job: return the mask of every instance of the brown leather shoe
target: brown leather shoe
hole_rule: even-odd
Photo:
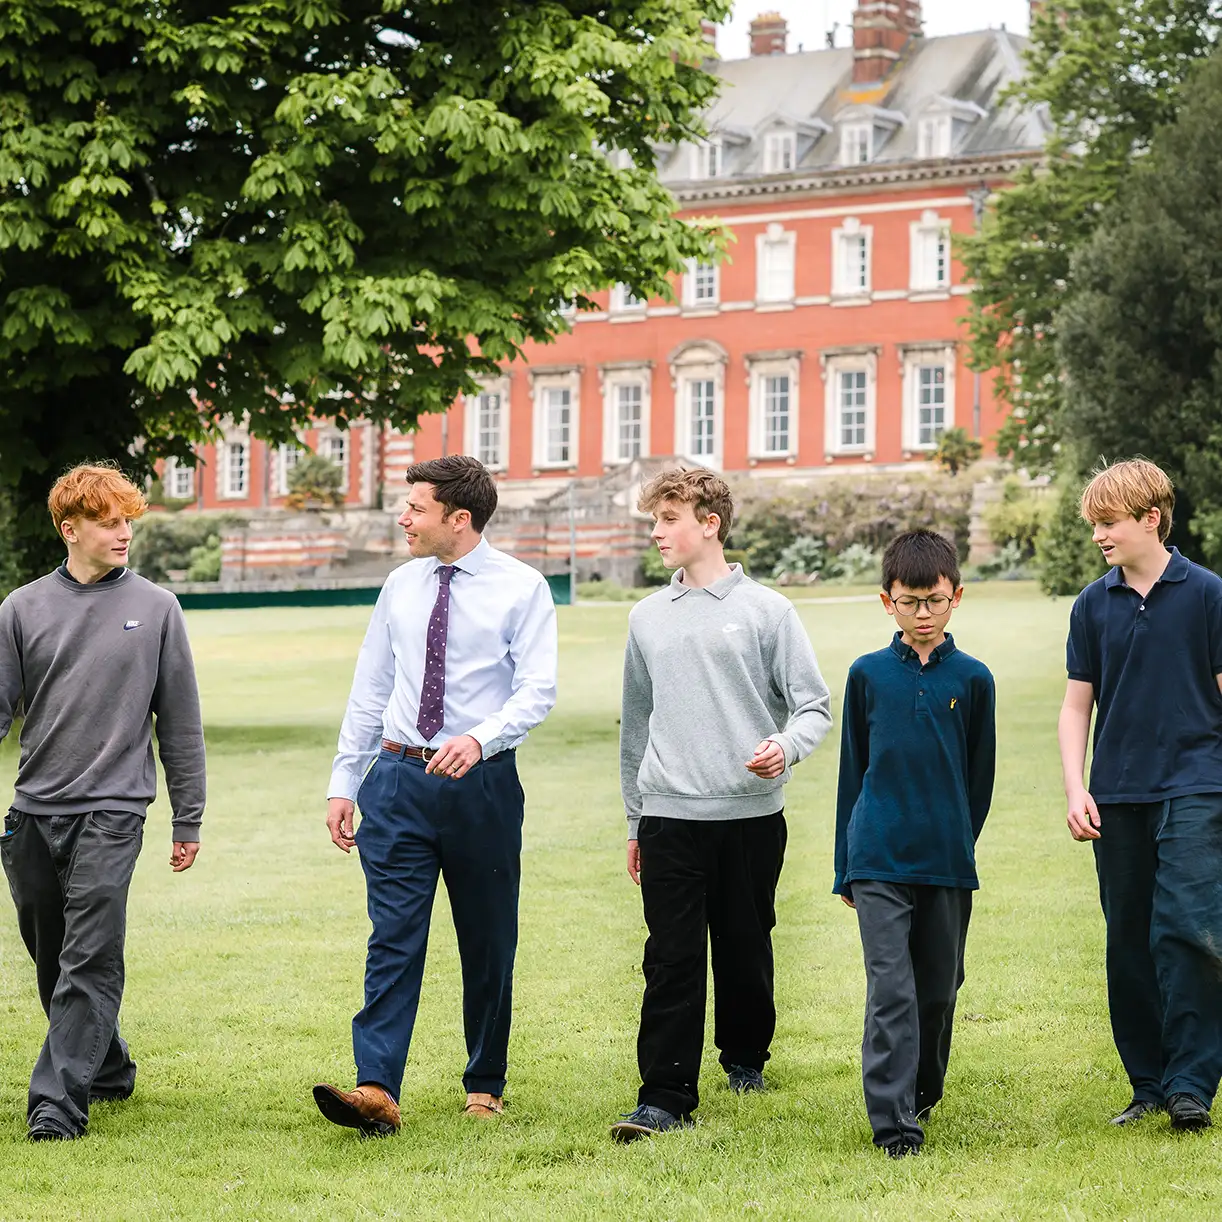
[[[467,1094],[467,1100],[463,1110],[464,1114],[486,1118],[498,1116],[504,1112],[503,1098],[480,1092],[472,1092]]]
[[[372,1084],[361,1085],[351,1092],[345,1092],[327,1084],[318,1084],[313,1089],[313,1097],[320,1111],[326,1119],[338,1125],[357,1129],[363,1137],[383,1137],[395,1135],[401,1127],[400,1109],[397,1104],[383,1088]]]

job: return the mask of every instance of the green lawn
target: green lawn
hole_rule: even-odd
[[[190,618],[208,724],[211,795],[200,862],[181,878],[170,874],[168,809],[154,806],[131,897],[124,1029],[141,1069],[136,1096],[127,1103],[95,1107],[87,1140],[62,1146],[23,1143],[26,1079],[45,1027],[10,908],[0,921],[0,1146],[0,1218],[289,1218],[810,1219],[1219,1218],[1218,1137],[1175,1138],[1160,1117],[1124,1133],[1104,1123],[1130,1097],[1108,1034],[1102,971],[1102,933],[1089,850],[1071,842],[1064,826],[1055,741],[1068,601],[1049,602],[1021,585],[972,586],[953,624],[959,643],[991,665],[999,684],[1000,764],[995,808],[980,845],[981,877],[948,1087],[921,1157],[892,1164],[870,1146],[858,1074],[864,984],[854,917],[830,892],[836,742],[827,743],[800,769],[787,797],[791,847],[781,883],[777,937],[779,1025],[766,1095],[741,1099],[729,1093],[711,1054],[696,1130],[622,1148],[608,1141],[607,1125],[636,1100],[635,1041],[643,934],[639,897],[624,873],[616,755],[619,664],[628,606],[562,608],[561,704],[520,755],[528,801],[511,1084],[504,1122],[483,1125],[460,1117],[462,1053],[457,959],[444,896],[439,901],[423,1000],[402,1097],[404,1128],[398,1139],[363,1143],[320,1119],[309,1095],[315,1080],[351,1081],[350,1018],[360,999],[366,922],[360,864],[332,847],[323,828],[325,783],[366,609],[194,613]],[[837,699],[850,660],[886,642],[890,623],[875,603],[804,603],[799,607]],[[0,757],[6,785],[15,759],[8,746]]]

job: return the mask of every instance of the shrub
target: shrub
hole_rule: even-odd
[[[206,546],[210,537],[217,536],[219,556],[219,538],[226,528],[244,523],[244,518],[235,514],[213,515],[150,513],[136,523],[130,551],[131,567],[149,580],[163,582],[169,579],[169,571],[187,571],[192,567],[194,549]]]
[[[833,580],[848,582],[881,581],[882,554],[860,543],[853,543],[835,556],[825,572],[825,576]]]
[[[1091,531],[1080,515],[1081,481],[1073,479],[1058,484],[1046,527],[1036,541],[1035,562],[1037,577],[1044,592],[1050,595],[1076,595],[1088,584],[1106,571],[1107,566],[1097,546],[1091,540]]]
[[[204,543],[191,549],[189,554],[190,560],[186,574],[186,580],[194,582],[212,582],[219,581],[221,575],[222,553],[220,534],[211,534]]]
[[[577,589],[578,601],[585,600],[616,602],[635,602],[648,595],[650,591],[646,589],[624,587],[613,582],[602,580],[579,582]]]
[[[933,456],[934,462],[953,477],[980,459],[983,449],[981,441],[970,438],[965,428],[957,427],[943,432]]]
[[[671,578],[671,570],[667,569],[656,546],[652,545],[642,553],[640,561],[640,570],[645,586],[659,586],[668,584]]]
[[[1015,478],[1005,480],[1001,499],[987,506],[983,516],[991,539],[1000,549],[1015,543],[1023,561],[1029,560],[1035,553],[1037,539],[1046,526],[1053,509],[1051,497],[1035,492]]]
[[[285,508],[296,509],[311,508],[316,506],[335,507],[343,503],[342,487],[344,472],[338,464],[313,452],[305,451],[289,473],[287,481],[289,492],[285,500]]]
[[[827,547],[823,540],[805,534],[796,539],[782,551],[772,573],[774,580],[787,575],[802,576],[820,575],[823,571],[828,561]]]

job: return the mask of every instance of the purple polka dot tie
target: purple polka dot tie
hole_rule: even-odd
[[[444,720],[445,666],[450,597],[450,582],[455,569],[454,565],[439,565],[437,569],[439,588],[428,626],[424,675],[416,727],[427,743],[441,730]]]

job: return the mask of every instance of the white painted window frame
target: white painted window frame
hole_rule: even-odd
[[[581,415],[580,386],[580,369],[574,369],[533,373],[531,390],[533,403],[532,455],[535,470],[566,470],[576,468],[578,463]],[[553,459],[548,456],[550,391],[565,390],[569,391],[568,454],[565,459]]]
[[[938,439],[922,442],[919,438],[920,423],[919,418],[920,369],[941,367],[945,370],[942,433],[955,427],[956,365],[956,349],[953,343],[900,346],[903,375],[903,448],[908,453],[930,453],[937,449]]]
[[[910,292],[948,293],[952,284],[952,268],[951,225],[949,220],[939,217],[936,211],[926,210],[919,221],[910,223]],[[944,245],[944,272],[942,280],[937,278],[937,244],[940,240]]]
[[[481,380],[479,392],[464,399],[464,449],[467,454],[475,457],[492,472],[506,471],[508,464],[510,401],[510,378],[504,377]],[[480,421],[481,397],[494,394],[499,396],[499,412],[497,446],[499,457],[496,463],[487,462],[480,450],[481,426]]]
[[[196,471],[194,461],[189,465],[176,458],[172,457],[165,460],[163,479],[164,494],[167,498],[175,500],[188,500],[196,498],[195,485]],[[177,484],[181,476],[185,476],[185,491],[179,491]]]
[[[606,466],[626,465],[637,457],[647,457],[650,452],[651,392],[652,370],[650,364],[642,362],[601,368],[600,375],[603,403],[603,461]],[[641,391],[640,450],[638,455],[626,457],[620,455],[620,388],[636,385]]]
[[[796,167],[797,155],[797,131],[782,128],[767,132],[764,138],[764,172],[770,174],[790,172]]]
[[[876,452],[877,438],[877,382],[878,362],[877,351],[863,349],[825,355],[822,359],[825,390],[825,428],[824,447],[827,458],[843,456],[861,456],[871,460]],[[865,375],[865,442],[861,445],[847,445],[843,442],[841,428],[841,376],[848,373]]]
[[[671,361],[671,379],[675,397],[674,426],[674,453],[702,466],[719,471],[724,461],[726,357],[719,347],[696,343],[686,347],[680,355]],[[701,381],[713,383],[713,453],[709,455],[692,455],[691,385]]]
[[[720,269],[717,263],[700,264],[695,260],[689,260],[684,276],[683,297],[685,309],[714,309],[720,304]],[[701,268],[711,270],[712,286],[712,297],[697,298],[697,289]]]
[[[797,457],[799,445],[800,398],[800,356],[797,352],[772,355],[747,356],[746,360],[748,371],[749,397],[749,440],[748,457],[757,460],[783,460]],[[768,450],[767,391],[769,379],[783,377],[788,378],[788,424],[785,448]]]
[[[842,126],[841,133],[840,160],[842,165],[851,166],[868,164],[873,161],[875,138],[874,124],[868,122],[848,122]],[[860,155],[864,150],[865,156]]]
[[[244,500],[250,496],[251,478],[251,446],[249,436],[226,437],[222,445],[222,460],[219,496],[223,499],[232,500]],[[240,449],[244,454],[244,462],[245,486],[236,490],[232,478],[232,453]]]
[[[786,230],[779,222],[772,222],[756,238],[756,303],[770,305],[792,303],[796,294],[797,248],[797,233],[793,230]],[[788,284],[780,286],[780,290],[774,294],[770,282],[771,260],[783,254],[788,260]]]
[[[872,292],[873,227],[861,224],[858,218],[846,217],[841,227],[832,230],[832,299],[869,299]],[[865,286],[861,285],[859,275],[850,275],[849,258],[850,245],[860,243],[864,253],[865,275]],[[859,265],[854,264],[853,272],[857,271]]]

